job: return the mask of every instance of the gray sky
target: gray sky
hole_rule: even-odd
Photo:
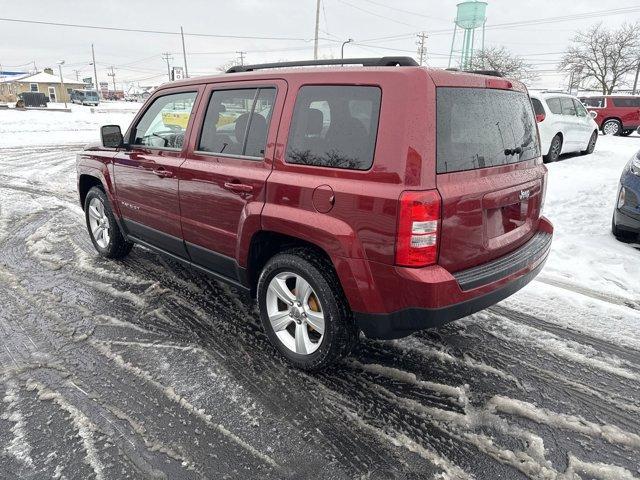
[[[246,51],[246,63],[312,58],[316,0],[224,0],[191,0],[179,2],[175,0],[136,1],[110,0],[104,2],[32,0],[0,9],[0,17],[150,30],[177,31],[182,24],[186,33],[289,38],[284,40],[241,39],[186,36],[190,74],[197,75],[216,72],[217,67],[237,57],[236,51]],[[64,76],[74,79],[77,68],[81,77],[92,75],[90,44],[95,43],[99,81],[107,81],[107,66],[116,67],[116,81],[154,85],[166,81],[166,64],[161,57],[162,52],[172,52],[173,64],[179,66],[183,64],[179,35],[94,30],[90,29],[15,23],[0,21],[0,64],[4,70],[29,70],[27,63],[35,61],[38,69],[54,65],[59,59],[65,59]],[[457,0],[322,0],[320,20],[320,56],[340,58],[340,42],[350,37],[361,43],[345,46],[345,56],[416,55],[415,34],[423,29],[429,36],[427,42],[428,64],[437,67],[447,67]],[[597,0],[488,0],[486,45],[502,45],[522,56],[540,72],[541,79],[535,86],[555,88],[566,84],[564,75],[556,72],[556,63],[575,31],[601,21],[612,26],[640,20],[640,8],[633,13],[579,18],[585,14],[629,7],[640,7],[638,0],[619,0],[614,3]],[[567,16],[577,17],[567,21],[518,26],[505,26],[501,24]]]

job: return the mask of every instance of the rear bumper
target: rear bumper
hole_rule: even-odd
[[[486,264],[453,274],[438,266],[415,269],[372,265],[372,277],[385,287],[376,289],[381,296],[381,302],[390,310],[386,313],[355,311],[354,316],[357,324],[367,337],[388,339],[404,337],[417,330],[432,328],[477,312],[494,304],[513,294],[532,280],[542,269],[550,251],[553,226],[543,217],[538,231],[531,240],[517,250]]]

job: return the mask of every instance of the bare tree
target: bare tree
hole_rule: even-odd
[[[240,65],[240,61],[236,58],[225,61],[223,64],[222,64],[217,67],[217,70],[222,73],[224,73],[230,68],[234,66]]]
[[[626,84],[625,78],[628,74],[636,69],[640,60],[640,23],[623,25],[618,29],[608,29],[600,23],[584,31],[578,32],[573,39],[573,43],[567,49],[559,65],[560,69],[570,72],[580,71],[581,77],[586,80],[592,80],[597,88],[601,90],[603,94],[612,94],[615,88]]]
[[[491,47],[475,53],[471,63],[472,69],[481,70],[491,70],[500,72],[503,76],[526,82],[534,81],[538,76],[530,64],[526,63],[522,57],[513,54],[504,47]]]

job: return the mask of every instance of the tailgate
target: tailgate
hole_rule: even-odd
[[[448,270],[454,272],[487,262],[513,251],[528,241],[537,230],[543,200],[546,169],[540,161],[540,150],[534,114],[528,96],[525,92],[484,88],[437,88],[437,187],[442,199],[442,221],[440,240],[439,264]]]

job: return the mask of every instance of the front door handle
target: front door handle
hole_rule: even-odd
[[[168,178],[173,177],[173,173],[161,167],[160,168],[153,170],[153,173],[159,177],[164,178]]]
[[[224,184],[224,188],[231,191],[236,192],[245,193],[249,193],[253,192],[253,186],[250,185],[233,182],[225,182]]]

